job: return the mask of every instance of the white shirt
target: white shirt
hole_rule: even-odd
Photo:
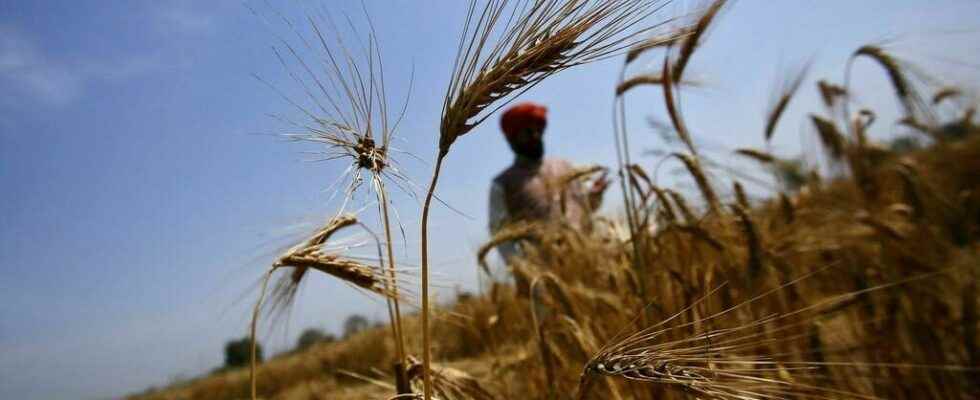
[[[489,214],[488,223],[491,234],[496,234],[510,219],[505,200],[505,192],[502,186],[495,182],[491,184],[489,196]],[[499,253],[506,263],[513,257],[520,254],[520,250],[517,243],[512,241],[499,244],[496,248]]]

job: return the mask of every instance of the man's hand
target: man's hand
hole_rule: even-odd
[[[610,183],[607,177],[608,175],[608,171],[603,171],[603,173],[592,183],[592,187],[590,189],[590,193],[592,194],[601,196],[608,187]]]
[[[592,184],[588,192],[590,206],[593,211],[598,209],[601,205],[604,192],[608,187],[610,183],[607,177],[609,171],[604,171]]]

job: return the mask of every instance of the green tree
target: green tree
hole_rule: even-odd
[[[343,337],[347,338],[370,327],[370,323],[366,317],[356,314],[350,316],[345,320],[343,330]]]
[[[335,336],[316,328],[309,328],[302,333],[297,341],[296,350],[303,350],[317,343],[324,342],[332,342],[336,340]]]
[[[242,367],[249,365],[251,358],[251,341],[249,337],[246,337],[241,339],[228,342],[225,347],[225,367],[230,368]],[[256,344],[256,358],[260,363],[263,359],[262,348],[260,344]]]

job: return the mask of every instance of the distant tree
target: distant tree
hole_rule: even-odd
[[[336,337],[332,334],[326,333],[318,328],[309,328],[302,333],[297,341],[296,350],[303,350],[317,343],[324,342],[332,342],[336,340]]]
[[[356,314],[355,314],[348,317],[344,323],[343,332],[343,337],[347,338],[370,327],[370,323],[366,317]]]
[[[922,144],[920,140],[916,137],[912,136],[901,136],[894,139],[890,144],[890,148],[893,152],[900,153],[907,153],[912,151],[917,150],[922,148]]]
[[[251,342],[250,338],[246,337],[238,340],[229,341],[225,347],[225,367],[230,368],[242,367],[249,365],[251,357]],[[263,359],[263,354],[261,344],[256,344],[256,358],[260,363]]]

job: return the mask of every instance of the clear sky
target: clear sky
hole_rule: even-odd
[[[111,398],[219,367],[225,341],[244,336],[256,281],[275,253],[335,211],[324,190],[347,165],[304,162],[306,147],[261,134],[284,131],[268,113],[296,114],[271,90],[252,77],[255,73],[292,97],[300,95],[270,51],[282,24],[267,26],[240,1],[190,1],[0,0],[0,237],[0,399],[84,399]],[[980,61],[976,21],[980,3],[968,0],[769,1],[741,0],[728,9],[688,71],[702,86],[684,93],[684,111],[698,141],[722,154],[737,147],[762,147],[763,117],[776,81],[805,60],[814,59],[809,80],[783,120],[772,147],[782,155],[812,152],[814,141],[805,127],[805,112],[820,110],[812,83],[818,77],[841,82],[847,55],[861,44],[897,38],[890,49],[949,80],[976,83]],[[466,4],[461,1],[365,0],[383,47],[386,79],[395,104],[401,103],[414,67],[414,89],[397,145],[427,161],[434,155],[439,113]],[[512,158],[492,119],[456,143],[440,184],[440,196],[466,216],[441,208],[432,216],[433,250],[441,282],[477,290],[474,250],[486,237],[487,182]],[[523,96],[551,107],[546,152],[582,163],[615,164],[610,131],[612,95],[620,59],[563,72]],[[381,303],[338,282],[318,277],[305,286],[286,328],[263,335],[272,351],[288,349],[304,327],[318,327],[336,332],[346,316],[357,312],[379,321],[385,316]],[[877,67],[864,60],[856,65],[854,84],[861,101],[880,109],[875,137],[893,136],[896,105],[884,76]],[[629,96],[629,120],[638,160],[652,166],[656,160],[638,153],[664,145],[645,124],[647,116],[663,117],[657,90]],[[417,261],[418,209],[410,198],[397,196],[408,241],[399,254],[410,263]],[[333,14],[349,13],[363,30],[363,19],[357,2],[323,1]],[[428,179],[429,164],[402,158],[407,174],[420,184]],[[309,1],[273,1],[273,8],[295,16]],[[678,0],[667,14],[692,9],[692,3]],[[606,210],[614,213],[619,193],[609,192]],[[657,58],[633,70],[654,69]],[[673,179],[664,167],[660,179]]]

